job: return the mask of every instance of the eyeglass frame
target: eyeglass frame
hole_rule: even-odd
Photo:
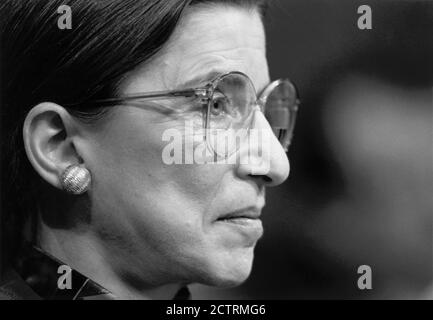
[[[292,140],[296,119],[297,112],[301,102],[298,95],[298,91],[293,82],[286,78],[277,79],[268,84],[257,97],[256,90],[250,78],[245,74],[239,71],[232,71],[219,75],[202,87],[182,89],[149,92],[145,93],[139,93],[110,98],[91,100],[82,102],[63,104],[66,107],[72,107],[80,105],[96,104],[100,107],[107,107],[119,105],[125,102],[136,100],[153,100],[184,97],[195,97],[203,100],[203,118],[204,116],[203,127],[205,130],[209,129],[209,119],[210,107],[215,89],[220,80],[229,75],[234,74],[241,75],[250,81],[255,93],[256,98],[256,103],[262,113],[264,113],[267,100],[271,92],[283,82],[288,82],[294,91],[294,104],[289,106],[289,110],[292,114],[285,143],[280,142],[286,153]],[[207,138],[204,134],[205,142]],[[254,108],[251,110],[254,112]]]

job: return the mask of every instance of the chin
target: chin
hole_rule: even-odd
[[[246,252],[239,254],[224,255],[224,258],[219,257],[214,258],[214,263],[208,270],[205,280],[201,284],[223,288],[227,288],[239,286],[247,280],[251,273],[254,255],[252,247]]]

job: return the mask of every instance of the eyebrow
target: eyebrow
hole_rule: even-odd
[[[203,86],[205,85],[219,76],[229,72],[231,71],[220,69],[211,69],[211,71],[204,73],[199,74],[188,80],[187,80],[179,85],[178,87],[180,90],[185,89],[190,89],[194,88],[198,86]],[[272,81],[270,81],[270,82],[262,86],[258,90],[256,87],[256,93],[258,97],[259,97],[266,88]]]
[[[212,69],[211,71],[204,73],[199,74],[188,80],[187,80],[179,85],[180,90],[181,89],[187,89],[195,87],[200,85],[204,85],[213,80],[219,76],[228,72],[230,72],[229,71],[218,69]]]

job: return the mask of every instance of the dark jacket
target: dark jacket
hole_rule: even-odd
[[[0,285],[0,300],[41,300],[41,297],[37,295],[25,281],[12,269],[8,269],[1,278]]]
[[[117,299],[112,293],[100,285],[38,248],[32,246],[28,246],[20,255],[21,258],[11,267],[7,268],[3,274],[0,281],[0,300],[107,300]],[[190,299],[190,293],[187,287],[181,288],[173,299],[176,300],[186,300]],[[69,276],[69,286],[62,285],[62,280]]]

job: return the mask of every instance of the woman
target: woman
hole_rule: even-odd
[[[6,142],[2,172],[7,179],[4,185],[3,247],[7,254],[5,262],[15,261],[13,271],[7,274],[29,294],[18,298],[70,298],[167,299],[182,296],[188,283],[200,283],[216,286],[233,286],[242,283],[250,274],[254,247],[263,232],[259,216],[265,202],[265,187],[281,184],[289,175],[289,163],[284,150],[290,141],[297,101],[294,87],[287,79],[270,84],[267,65],[261,1],[116,0],[98,1],[23,0],[2,2],[2,79],[2,141]],[[169,143],[163,139],[169,129],[182,133],[182,145],[175,145],[174,152],[184,152],[186,144],[207,151],[194,154],[194,160],[175,164],[165,162],[163,153]],[[66,4],[71,8],[71,29],[59,29],[57,8]],[[278,134],[249,144],[251,129]],[[250,129],[233,140],[220,138],[221,132],[239,132],[234,129]],[[16,288],[2,287],[11,296],[18,296]],[[21,244],[24,236],[33,248]],[[258,157],[267,148],[269,157]],[[255,91],[264,93],[258,101]]]

